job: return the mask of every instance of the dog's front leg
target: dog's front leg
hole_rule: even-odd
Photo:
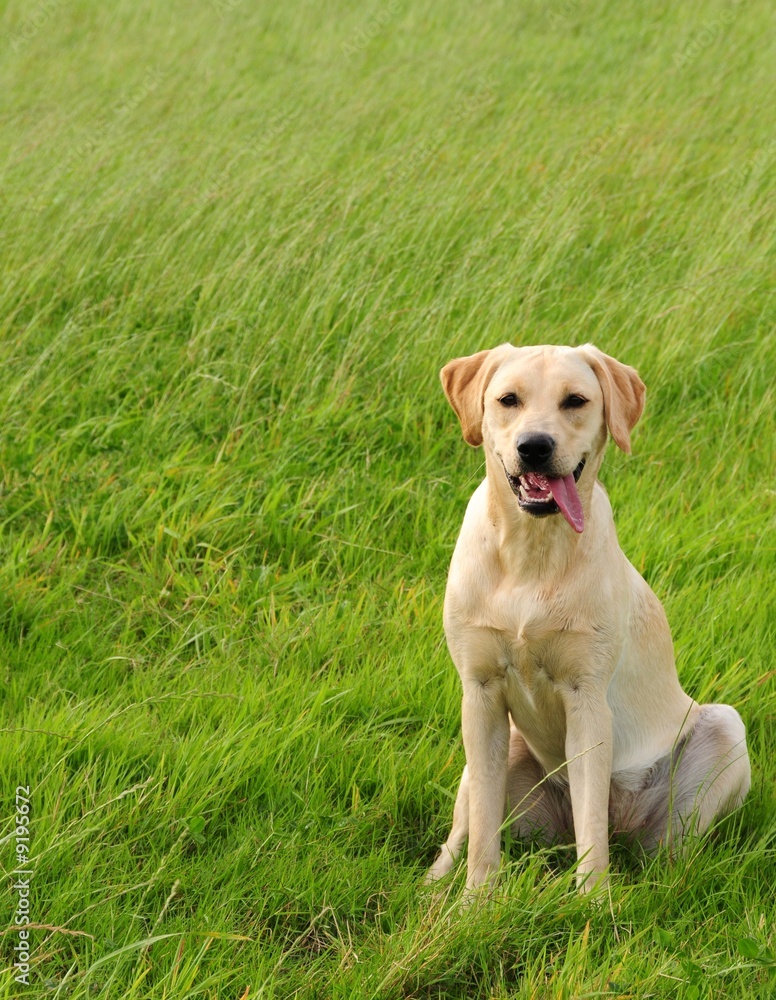
[[[509,739],[509,721],[502,680],[494,678],[484,683],[477,679],[465,681],[462,709],[462,726],[469,781],[469,836],[467,886],[470,890],[482,885],[499,866],[501,847],[501,829],[504,817]]]
[[[609,831],[608,814],[612,760],[612,719],[604,691],[590,690],[584,683],[564,686],[562,695],[566,714],[566,734],[565,749],[578,860],[577,883],[581,892],[588,892],[604,883],[609,861]]]

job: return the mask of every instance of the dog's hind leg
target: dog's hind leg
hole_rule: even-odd
[[[569,788],[552,781],[531,753],[521,734],[513,726],[511,731],[507,788],[508,813],[513,835],[523,840],[536,839],[546,844],[568,841],[569,837],[573,840],[574,831]]]
[[[670,758],[656,766],[656,779],[645,792],[639,823],[631,826],[631,831],[649,852],[662,844],[676,848],[685,837],[703,834],[714,822],[740,805],[749,791],[751,777],[744,725],[736,710],[725,704],[708,704],[702,706],[692,733],[676,748]],[[645,812],[643,806],[650,802],[650,808]]]
[[[464,844],[469,835],[469,786],[468,767],[464,767],[455,802],[452,828],[446,841],[442,846],[440,852],[425,877],[425,883],[431,883],[441,878],[451,871],[461,853]]]

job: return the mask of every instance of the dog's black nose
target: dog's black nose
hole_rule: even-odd
[[[554,451],[556,442],[553,437],[545,433],[529,433],[519,436],[517,443],[517,453],[528,469],[538,469],[550,459]]]

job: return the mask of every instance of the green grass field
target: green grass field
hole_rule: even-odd
[[[774,669],[775,431],[773,9],[762,0],[642,4],[601,0],[357,4],[10,0],[0,17],[2,287],[0,619],[3,910],[1,998],[402,998],[773,997],[776,942],[776,673]],[[505,874],[489,906],[459,909],[461,876],[440,899],[419,884],[447,828],[462,762],[459,681],[446,652],[440,617],[447,565],[468,497],[482,474],[482,455],[466,446],[436,376],[446,360],[503,342],[594,344],[639,369],[649,390],[630,458],[609,449],[603,471],[624,549],[666,605],[683,685],[696,699],[732,702],[747,723],[754,778],[750,799],[683,860],[643,860],[615,850],[610,903],[596,910],[575,895],[571,853],[510,846]],[[15,794],[30,788],[29,985],[18,982]]]

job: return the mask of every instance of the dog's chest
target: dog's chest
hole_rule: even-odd
[[[500,632],[497,638],[499,669],[503,677],[505,703],[515,724],[534,752],[546,766],[553,767],[562,762],[565,739],[566,724],[561,689],[568,673],[564,662],[562,637],[553,631],[540,630],[538,621],[532,621],[517,633]]]
[[[553,629],[543,627],[539,620],[533,619],[517,630],[500,630],[497,638],[499,663],[506,681],[508,700],[515,710],[523,703],[533,711],[540,711],[548,700],[556,701],[557,685],[563,679],[565,672],[559,648],[559,634]]]
[[[504,677],[510,690],[522,693],[528,703],[533,704],[547,696],[564,677],[570,637],[576,624],[565,610],[565,603],[560,595],[550,592],[531,592],[505,588],[493,594],[482,623],[494,639],[492,653],[496,673]]]
[[[499,671],[507,682],[508,697],[516,710],[521,702],[530,710],[541,712],[551,704],[554,713],[560,686],[572,682],[579,665],[579,651],[587,641],[588,625],[572,610],[579,605],[569,601],[565,589],[499,588],[492,596],[487,615],[489,629],[494,639]]]
[[[520,574],[505,571],[503,560],[494,558],[473,560],[471,546],[461,546],[455,553],[445,601],[445,629],[453,658],[464,680],[505,684],[511,711],[540,714],[546,711],[555,713],[564,684],[573,684],[581,662],[591,645],[598,642],[597,582],[567,566],[564,573],[530,573],[527,580]]]
[[[492,585],[478,593],[469,588],[454,587],[448,590],[445,613],[445,626],[449,647],[464,684],[477,682],[495,695],[498,691],[515,724],[543,766],[554,768],[563,762],[566,725],[563,689],[575,684],[581,660],[592,638],[589,618],[585,605],[572,590],[568,577],[557,587],[526,585],[503,577],[487,581]]]

